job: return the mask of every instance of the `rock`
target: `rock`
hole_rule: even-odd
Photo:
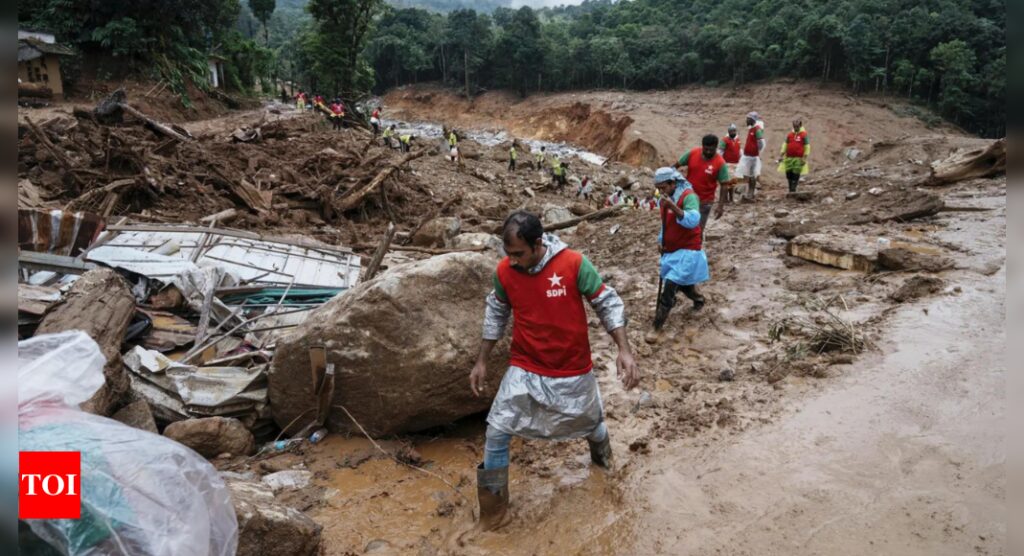
[[[239,532],[237,556],[261,556],[271,552],[277,556],[315,556],[320,552],[322,527],[306,515],[296,509],[279,504],[268,486],[254,482],[232,479],[226,480],[235,509]]]
[[[849,270],[855,270],[870,272],[876,268],[878,254],[877,248],[858,235],[831,232],[806,234],[798,236],[789,241],[786,248],[787,254],[821,264]]]
[[[465,195],[461,201],[462,205],[468,208],[480,216],[493,219],[504,219],[508,211],[505,205],[499,196],[492,193],[470,192]]]
[[[846,158],[852,161],[857,159],[862,153],[862,150],[852,147],[844,149],[843,154]]]
[[[809,202],[813,200],[813,193],[806,191],[798,191],[796,192],[788,192],[786,195],[787,198],[799,202]]]
[[[624,171],[620,171],[619,175],[618,175],[613,183],[614,187],[619,187],[625,189],[629,187],[634,180],[628,175]]]
[[[584,203],[574,203],[569,207],[569,211],[576,216],[582,216],[594,211],[595,210],[591,206]]]
[[[548,203],[546,203],[543,208],[541,215],[542,222],[546,225],[556,224],[557,223],[572,219],[574,217],[571,211],[564,207]]]
[[[772,227],[771,233],[777,237],[788,239],[792,239],[798,236],[815,232],[821,228],[821,224],[814,222],[791,220],[777,221]],[[719,227],[716,224],[715,228]]]
[[[732,382],[735,378],[735,373],[733,369],[729,368],[725,368],[719,373],[718,380],[722,382]]]
[[[900,247],[883,249],[878,252],[878,264],[882,269],[899,271],[910,270],[920,270],[928,272],[938,272],[952,268],[954,264],[953,259],[937,254],[931,254]]]
[[[870,189],[869,188],[868,193],[874,196],[878,196],[881,195],[884,191],[882,188],[878,187],[874,187]]]
[[[830,196],[826,196],[821,202],[827,205],[834,204],[835,202],[834,198]]]
[[[172,423],[165,428],[164,435],[185,445],[207,458],[213,458],[222,453],[228,452],[234,455],[251,455],[255,448],[255,442],[252,434],[238,419],[222,417],[206,417],[208,418],[190,419]]]
[[[854,224],[862,224],[870,221],[877,222],[883,222],[892,221],[903,222],[936,214],[944,208],[945,204],[941,197],[931,193],[911,189],[911,190],[890,192],[880,197],[873,199],[863,198],[860,202],[865,203],[870,209],[867,217],[846,218],[847,223]]]
[[[845,196],[846,201],[847,200],[853,200],[859,197],[861,193],[853,191],[852,192],[848,192]]]
[[[461,232],[461,220],[457,217],[437,217],[424,224],[416,233],[412,239],[412,244],[416,246],[427,247],[446,247]]]
[[[147,401],[142,398],[127,405],[115,413],[111,418],[129,426],[157,434],[159,434],[152,412]]]
[[[336,365],[337,370],[332,406],[343,406],[374,436],[420,430],[444,424],[487,409],[508,363],[507,341],[499,342],[489,362],[486,396],[474,397],[467,385],[467,370],[472,368],[479,347],[484,299],[491,289],[495,264],[493,256],[467,251],[436,256],[392,269],[369,282],[361,283],[312,312],[305,322],[278,342],[269,377],[269,397],[274,420],[291,435],[310,422],[298,417],[305,412],[311,415],[314,402],[310,377],[310,346],[327,346],[327,361]],[[343,411],[334,408],[327,417],[327,426],[332,432],[359,432]]]
[[[926,276],[913,276],[904,282],[900,288],[891,294],[891,299],[898,302],[905,302],[936,293],[942,290],[945,285],[944,281],[936,277]]]
[[[773,216],[776,218],[783,218],[789,215],[790,213],[788,210],[781,208],[774,210]]]
[[[312,478],[312,472],[304,469],[289,469],[272,473],[262,477],[261,481],[272,489],[275,494],[280,491],[288,489],[300,489],[308,486]]]
[[[81,408],[98,415],[109,416],[127,402],[130,389],[130,382],[121,360],[120,348],[136,308],[135,299],[126,281],[115,271],[108,269],[97,269],[85,273],[79,278],[61,301],[51,307],[36,329],[36,335],[74,330],[83,330],[98,344],[107,362],[104,368],[105,384]]]
[[[449,246],[455,249],[473,248],[483,246],[500,254],[503,254],[503,244],[501,239],[496,235],[485,233],[462,233],[454,238]]]

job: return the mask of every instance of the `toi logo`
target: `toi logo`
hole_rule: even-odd
[[[80,519],[81,507],[80,501],[81,495],[80,452],[19,452],[19,519]]]

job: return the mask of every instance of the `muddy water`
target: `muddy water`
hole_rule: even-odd
[[[466,137],[482,145],[489,147],[509,142],[515,138],[519,144],[526,145],[524,152],[520,152],[520,161],[525,162],[530,160],[529,155],[531,151],[538,151],[543,146],[547,155],[554,155],[566,160],[571,157],[575,157],[586,162],[597,165],[603,165],[607,158],[569,144],[513,137],[503,130],[462,129]],[[419,137],[443,141],[441,125],[430,122],[409,122],[385,119],[382,123],[386,126],[395,125],[398,134],[413,134]]]

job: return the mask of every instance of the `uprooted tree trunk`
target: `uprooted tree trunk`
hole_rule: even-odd
[[[119,89],[104,99],[95,107],[93,112],[98,122],[108,125],[121,122],[125,112],[142,121],[147,129],[151,130],[158,134],[184,142],[192,138],[183,130],[176,130],[169,125],[158,122],[147,116],[127,103],[127,95],[123,89]]]
[[[64,299],[50,310],[39,324],[36,334],[56,333],[73,330],[82,330],[96,341],[106,359],[104,368],[105,384],[94,396],[83,405],[84,409],[97,415],[110,416],[126,402],[131,387],[121,359],[120,347],[135,310],[135,300],[126,281],[114,271],[109,269],[97,269],[85,273],[75,283]]]
[[[990,177],[1006,173],[1006,147],[1004,138],[993,142],[983,150],[954,155],[932,166],[932,175],[922,184],[928,186],[939,186],[969,179]]]
[[[411,160],[421,157],[426,154],[426,150],[422,149],[407,154],[403,157],[399,161],[388,166],[381,171],[369,182],[365,185],[355,188],[347,192],[334,201],[334,212],[339,213],[349,210],[358,206],[364,198],[395,172]]]

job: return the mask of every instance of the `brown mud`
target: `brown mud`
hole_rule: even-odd
[[[772,164],[764,164],[767,186],[756,204],[732,204],[705,231],[712,280],[701,287],[708,306],[694,314],[681,295],[660,345],[644,343],[657,291],[657,213],[635,210],[558,233],[562,239],[591,258],[603,276],[624,297],[630,319],[629,336],[644,377],[639,389],[625,392],[615,377],[615,347],[591,314],[591,341],[618,469],[609,475],[590,465],[585,442],[512,441],[512,523],[495,533],[474,531],[475,467],[482,457],[483,416],[472,417],[444,428],[376,441],[337,435],[281,453],[215,461],[220,469],[264,475],[280,469],[305,468],[314,474],[310,486],[277,494],[278,500],[304,511],[323,526],[325,555],[366,554],[1002,554],[1006,536],[1002,398],[1005,288],[1006,176],[923,188],[931,163],[985,142],[950,129],[928,130],[917,119],[896,117],[890,109],[804,84],[773,84],[736,89],[690,89],[659,93],[588,93],[532,97],[525,102],[499,94],[484,95],[470,110],[443,90],[398,90],[385,98],[385,114],[508,130],[516,136],[569,140],[611,156],[641,140],[665,159],[756,108],[770,121],[769,151],[777,150],[783,123],[799,108],[817,141],[803,199],[789,198]],[[577,200],[544,187],[549,179],[533,170],[507,175],[499,147],[460,170],[445,159],[439,142],[387,186],[387,199],[376,195],[341,215],[325,215],[306,192],[320,182],[331,183],[340,194],[367,178],[321,149],[355,154],[367,139],[357,130],[330,132],[311,115],[281,114],[281,136],[256,144],[232,144],[226,137],[234,128],[276,118],[258,110],[191,125],[205,155],[181,155],[175,164],[135,153],[177,177],[184,163],[218,164],[274,193],[270,217],[249,212],[233,225],[351,245],[368,254],[390,219],[407,235],[427,213],[462,217],[462,232],[492,232],[508,209],[572,205]],[[819,232],[853,235],[870,248],[890,245],[954,260],[954,266],[931,274],[944,283],[902,303],[892,297],[921,271],[845,271],[791,257],[773,229],[782,221],[813,223]],[[142,208],[147,218],[189,220],[239,203],[224,187],[198,179],[199,186],[182,186],[187,204],[156,200]],[[649,173],[613,162],[600,167],[578,162],[571,173],[592,175],[602,198],[623,174],[641,180],[637,193],[649,192]],[[877,216],[925,192],[966,211],[941,211],[901,219]],[[50,207],[67,203],[52,161],[42,154],[37,169],[19,168],[39,175]],[[838,345],[821,340],[834,318],[850,331]],[[386,265],[427,255],[405,251],[388,257]],[[864,151],[853,161],[842,153],[851,145]],[[26,161],[39,150],[23,142]],[[127,205],[113,213],[139,216]],[[397,156],[381,149],[381,164]]]

